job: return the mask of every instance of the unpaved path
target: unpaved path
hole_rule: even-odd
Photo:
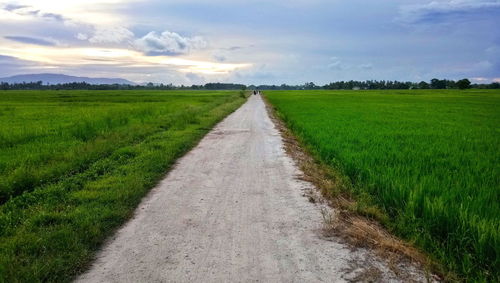
[[[133,219],[123,226],[98,254],[96,260],[89,271],[76,280],[84,282],[340,282],[352,280],[397,281],[401,280],[388,267],[387,263],[368,250],[352,248],[340,240],[323,238],[320,231],[323,221],[319,206],[309,202],[303,193],[312,186],[295,178],[300,172],[284,151],[280,134],[271,121],[260,96],[251,96],[245,104],[219,124],[190,152],[178,161],[175,167],[158,186],[151,191],[137,209]],[[422,280],[422,272],[417,272],[416,278]]]

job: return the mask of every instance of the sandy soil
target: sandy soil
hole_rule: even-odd
[[[378,257],[371,251],[350,246],[339,239],[323,237],[321,231],[324,224],[320,205],[309,202],[305,192],[312,189],[312,185],[296,178],[301,174],[290,157],[286,155],[280,135],[270,119],[260,96],[251,96],[243,106],[220,123],[190,152],[178,161],[175,167],[158,186],[153,189],[138,207],[132,219],[120,229],[98,254],[89,271],[76,279],[81,282],[281,282],[410,281],[425,281],[424,273],[412,266],[406,266],[404,279],[391,271],[389,263]]]

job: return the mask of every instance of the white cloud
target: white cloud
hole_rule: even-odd
[[[145,36],[134,41],[135,47],[140,50],[149,55],[175,55],[186,54],[193,50],[206,48],[207,42],[203,38],[198,36],[192,37],[184,37],[175,32],[165,31],[160,34],[153,31],[145,35]]]
[[[127,40],[131,40],[135,35],[129,30],[123,27],[116,26],[114,27],[97,27],[93,35],[87,40],[92,43],[118,43],[123,42]],[[83,34],[81,34],[80,38],[84,38],[86,36]]]
[[[88,40],[88,38],[89,38],[87,34],[83,33],[78,33],[76,36],[77,39],[82,40]]]
[[[500,78],[481,77],[473,77],[469,79],[474,83],[487,83],[496,82],[500,82]]]

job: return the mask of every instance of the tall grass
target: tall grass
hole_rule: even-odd
[[[418,91],[305,91],[265,92],[269,99],[295,134],[300,137],[320,160],[339,170],[349,178],[357,195],[370,194],[369,202],[378,205],[392,220],[385,224],[400,235],[426,250],[465,280],[493,281],[499,280],[500,254],[500,93],[496,91],[469,90]]]
[[[0,91],[0,214],[0,282],[11,282],[68,281],[85,268],[97,248],[115,228],[126,220],[145,193],[156,183],[176,159],[190,148],[216,123],[244,102],[236,92],[180,91]]]

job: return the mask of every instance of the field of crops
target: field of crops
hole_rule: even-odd
[[[500,92],[483,90],[410,90],[406,91],[282,91],[266,92],[266,96],[292,130],[317,159],[335,168],[349,178],[355,195],[361,196],[367,192],[370,197],[366,201],[377,205],[392,220],[385,223],[390,229],[424,249],[461,277],[471,280],[499,280],[500,254]]]
[[[223,92],[209,91],[2,91],[0,95],[0,281],[11,282],[66,281],[83,269],[100,243],[117,227],[127,219],[142,197],[164,174],[177,158],[188,150],[216,123],[243,103],[244,99],[234,91]]]

